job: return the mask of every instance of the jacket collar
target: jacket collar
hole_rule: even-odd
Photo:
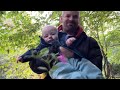
[[[40,36],[39,36],[41,44],[45,46],[51,46],[51,44],[46,43],[44,39]]]
[[[79,38],[82,32],[84,32],[81,26],[78,26],[78,31],[76,36],[74,37]],[[58,31],[63,31],[62,25],[61,25],[59,26],[58,27]]]

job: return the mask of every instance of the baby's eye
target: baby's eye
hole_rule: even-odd
[[[53,35],[55,35],[55,33],[50,34]]]
[[[48,36],[49,35],[45,35],[44,38],[47,38]]]
[[[51,35],[55,35],[57,33],[51,33]]]

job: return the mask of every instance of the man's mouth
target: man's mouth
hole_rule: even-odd
[[[68,26],[73,27],[75,26],[75,24],[71,22],[67,24]]]
[[[75,24],[71,23],[68,23],[68,26],[73,26]]]

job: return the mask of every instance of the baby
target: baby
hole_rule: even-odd
[[[34,72],[38,74],[41,74],[45,72],[49,72],[48,71],[50,68],[50,66],[45,62],[43,60],[37,59],[32,56],[34,56],[38,53],[41,52],[41,53],[44,52],[40,50],[44,50],[42,49],[47,48],[49,49],[49,53],[58,53],[59,45],[57,41],[58,37],[58,33],[57,28],[51,25],[46,25],[42,30],[42,37],[40,37],[40,43],[35,49],[31,49],[29,50],[25,53],[19,57],[17,59],[17,63],[19,62],[26,63],[24,62],[29,62],[30,67],[32,70]],[[51,62],[50,63],[52,67],[52,63],[55,61],[53,61]],[[33,55],[33,51],[35,51],[34,53],[35,55]],[[48,78],[50,78],[49,75]],[[41,65],[41,69],[40,67]]]

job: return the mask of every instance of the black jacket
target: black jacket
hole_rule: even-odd
[[[32,55],[32,51],[35,50],[38,52],[39,52],[44,48],[48,48],[49,49],[49,53],[53,52],[51,53],[57,53],[59,51],[59,47],[58,49],[59,45],[58,41],[56,41],[51,44],[46,43],[42,37],[40,37],[40,43],[35,49],[31,49],[26,52],[22,55],[21,56],[23,60],[22,62],[24,63],[25,62],[31,61],[29,59],[24,56],[31,55]]]
[[[50,52],[54,53],[58,53],[59,49],[59,45],[58,41],[56,41],[52,44],[49,44],[45,42],[43,38],[40,37],[40,43],[35,49],[31,49],[27,51],[27,52],[22,55],[21,54],[22,59],[22,63],[29,62],[29,65],[32,71],[38,74],[40,74],[45,72],[47,71],[40,69],[42,70],[38,69],[40,70],[37,69],[39,66],[46,67],[49,71],[48,66],[46,63],[39,59],[33,58],[26,58],[26,56],[28,56],[32,55],[32,51],[35,50],[38,52],[40,52],[42,49],[47,48],[49,49],[49,53],[52,53]],[[50,77],[48,74],[47,77],[44,79],[50,79]],[[52,62],[50,64],[52,67]]]
[[[68,34],[61,32],[59,32],[58,35],[58,42],[60,45],[61,46],[65,47],[69,49],[70,49],[76,53],[77,52],[79,52],[81,55],[81,57],[76,54],[75,53],[75,58],[79,58],[83,57],[89,60],[94,64],[101,70],[102,70],[102,56],[99,45],[98,44],[96,40],[91,37],[89,37],[84,33],[86,32],[82,32],[80,35],[71,46],[67,47],[66,43],[65,45],[66,39],[67,39],[70,37],[66,35]],[[46,47],[50,47],[53,45],[47,44],[41,37],[41,41],[37,48],[35,50],[39,51],[44,48]],[[20,57],[24,58],[23,59],[23,62],[26,62],[30,60],[24,59],[25,54],[26,55],[31,55],[31,51],[32,49],[28,51]],[[49,74],[45,79],[49,78],[50,80]],[[31,60],[30,63],[32,62]],[[36,71],[35,73],[37,73]],[[40,74],[39,72],[38,74]]]
[[[71,46],[67,47],[67,45],[65,43],[67,38],[70,38],[66,36],[68,35],[67,34],[63,32],[61,32],[58,34],[59,40],[58,40],[60,44],[60,45],[72,50],[72,51],[76,53],[75,55],[73,56],[76,58],[80,58],[83,57],[89,60],[95,65],[102,71],[102,56],[99,45],[98,44],[96,40],[91,37],[88,37],[85,32],[82,32],[78,38],[77,37],[74,43],[73,41],[73,44]],[[78,54],[79,54],[81,57],[78,56]],[[77,51],[78,53],[77,55]]]
[[[36,50],[38,52],[44,48],[52,46],[50,45],[52,44],[47,44],[44,40],[44,39],[40,37],[40,43],[35,49],[31,49],[26,52],[22,55],[21,56],[23,60],[22,62],[24,63],[25,62],[30,61],[26,58],[24,57],[27,55],[31,55],[32,53],[31,52],[32,50]]]

